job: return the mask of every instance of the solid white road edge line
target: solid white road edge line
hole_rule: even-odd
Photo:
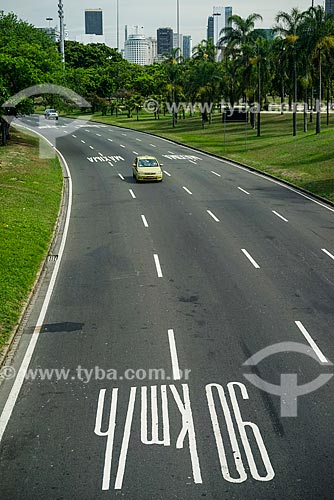
[[[178,359],[177,351],[176,346],[174,333],[173,329],[169,329],[168,332],[168,336],[170,349],[172,365],[173,373],[173,379],[176,380],[180,380],[181,378]]]
[[[187,187],[183,186],[182,187],[188,194],[192,195],[192,193]]]
[[[278,217],[283,220],[283,221],[288,222],[288,219],[287,219],[274,210],[272,210],[272,214],[273,213]]]
[[[259,269],[260,267],[250,254],[248,253],[246,249],[241,249],[244,254],[249,260],[256,269]]]
[[[158,277],[160,278],[164,277],[163,276],[158,255],[156,254],[154,254],[154,259],[156,267]]]
[[[144,225],[144,227],[148,228],[149,226],[147,221],[145,215],[141,215],[142,220]]]
[[[216,222],[220,222],[220,220],[209,210],[207,210],[207,212]]]
[[[334,255],[332,254],[327,250],[323,248],[322,251],[326,254],[332,259],[334,260]]]
[[[137,198],[136,197],[132,189],[129,189],[129,191],[133,199]]]
[[[0,443],[5,431],[18,397],[20,391],[24,381],[26,373],[36,346],[45,317],[48,308],[63,255],[69,226],[72,204],[72,181],[70,171],[67,163],[62,153],[53,146],[51,142],[39,133],[34,132],[44,138],[58,154],[62,160],[67,174],[69,187],[68,202],[65,224],[57,259],[51,277],[50,281],[36,325],[26,352],[7,400],[0,417]]]
[[[309,344],[319,359],[321,363],[323,363],[328,364],[329,362],[315,342],[304,326],[301,321],[295,321],[295,323]]]

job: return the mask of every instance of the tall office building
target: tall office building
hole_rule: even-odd
[[[86,9],[85,12],[85,34],[102,35],[103,35],[103,14],[102,9]]]
[[[157,39],[155,38],[149,37],[148,39],[147,37],[148,47],[148,64],[152,64],[155,62],[157,55]]]
[[[181,50],[181,55],[183,55],[183,35],[181,34],[174,33],[173,36],[173,48],[180,48]]]
[[[214,6],[213,8],[214,26],[214,42],[216,46],[218,42],[220,38],[220,34],[221,32],[224,27],[224,8],[221,6]]]
[[[85,45],[92,44],[96,44],[100,43],[105,44],[106,42],[105,37],[104,35],[86,34],[76,35],[76,41]]]
[[[232,21],[230,19],[233,14],[232,11],[232,7],[230,6],[226,7],[225,8],[225,28],[230,27],[232,27]]]
[[[210,16],[208,17],[207,32],[207,40],[208,40],[212,39],[210,40],[214,41],[214,16]]]
[[[183,36],[183,55],[184,59],[190,59],[192,56],[192,38],[190,35],[187,35]]]
[[[334,0],[326,0],[325,3],[325,10],[326,14],[333,14],[334,16]]]
[[[157,51],[158,55],[161,55],[165,53],[171,53],[171,51],[173,47],[173,32],[172,28],[159,28],[157,31]]]
[[[58,42],[59,40],[59,31],[58,33],[55,27],[43,27],[41,28],[36,28],[38,29],[45,32],[50,38],[53,42]],[[1,10],[0,12],[1,14]]]
[[[125,42],[124,47],[124,58],[128,61],[135,64],[141,65],[145,65],[149,64],[149,43],[144,34],[137,33],[135,34],[130,34]]]

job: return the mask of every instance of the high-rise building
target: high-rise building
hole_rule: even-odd
[[[125,42],[124,47],[124,58],[128,61],[140,65],[145,65],[149,64],[149,43],[144,34],[137,33],[135,34],[130,34]]]
[[[232,7],[230,6],[226,7],[225,8],[225,28],[230,27],[232,27],[232,21],[230,19],[233,13],[232,11]]]
[[[184,59],[190,59],[192,56],[192,38],[190,35],[187,35],[183,36],[183,55]]]
[[[45,32],[50,38],[53,42],[57,42],[59,39],[59,34],[56,29],[55,27],[43,27],[41,28],[36,28],[38,29]]]
[[[177,33],[173,33],[173,48],[180,48],[182,54],[183,49],[182,44],[182,40],[183,36],[181,33],[180,35]]]
[[[148,39],[147,37],[148,47],[148,64],[152,64],[155,62],[157,54],[157,39],[155,38],[149,37]]]
[[[333,14],[334,16],[334,0],[325,0],[325,10],[326,14]]]
[[[106,42],[105,37],[104,35],[86,34],[76,35],[76,41],[85,45],[92,44],[102,43],[105,44]]]
[[[159,28],[157,31],[157,51],[158,55],[161,55],[165,53],[171,53],[171,51],[173,47],[173,32],[172,28],[166,27],[168,28]]]
[[[210,38],[213,42],[214,40],[214,16],[210,16],[208,17],[207,32],[207,39],[209,42]]]
[[[85,12],[85,34],[103,35],[103,14],[102,9],[86,9]]]

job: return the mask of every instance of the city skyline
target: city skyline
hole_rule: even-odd
[[[233,7],[233,13],[245,17],[255,11],[263,16],[263,23],[258,23],[258,27],[268,28],[273,25],[275,16],[279,10],[289,10],[296,6],[303,10],[311,6],[311,0],[281,0],[279,7],[268,7],[268,3],[264,0],[254,0],[251,9],[247,0],[238,0],[223,2],[214,2],[205,5],[199,0],[180,0],[180,32],[192,36],[193,45],[198,44],[201,40],[206,39],[207,22],[208,16],[212,15],[214,7],[218,5]],[[123,34],[125,25],[131,27],[139,24],[143,26],[146,37],[156,37],[156,30],[161,27],[171,27],[176,33],[176,0],[169,0],[167,9],[165,0],[143,0],[140,5],[132,0],[120,0],[120,37],[122,49],[124,38]],[[104,23],[106,43],[111,46],[116,46],[116,0],[101,0],[97,3],[90,0],[64,0],[64,6],[66,29],[69,33],[69,38],[75,40],[77,36],[84,32],[84,9],[101,8],[104,14]],[[57,0],[45,0],[42,5],[37,0],[33,0],[27,4],[22,4],[22,0],[3,0],[2,9],[6,12],[14,12],[19,17],[38,27],[46,26],[46,17],[53,17],[52,26],[56,26],[58,22],[57,11]],[[315,0],[315,5],[324,3]]]

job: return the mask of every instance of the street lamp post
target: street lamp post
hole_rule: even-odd
[[[58,2],[58,11],[60,23],[60,48],[61,58],[63,66],[65,66],[65,53],[64,34],[64,17],[63,6],[63,2],[64,1],[60,0]]]
[[[217,50],[217,61],[218,59],[218,39],[219,35],[218,30],[218,17],[222,15],[221,14],[220,12],[213,12],[213,15],[216,19],[216,43],[215,43]]]
[[[116,11],[117,30],[117,48],[118,52],[120,50],[119,43],[120,36],[119,29],[119,0],[117,0],[116,9],[117,13]]]
[[[180,5],[179,0],[177,0],[177,28],[178,44],[178,48],[182,48],[180,46]]]

